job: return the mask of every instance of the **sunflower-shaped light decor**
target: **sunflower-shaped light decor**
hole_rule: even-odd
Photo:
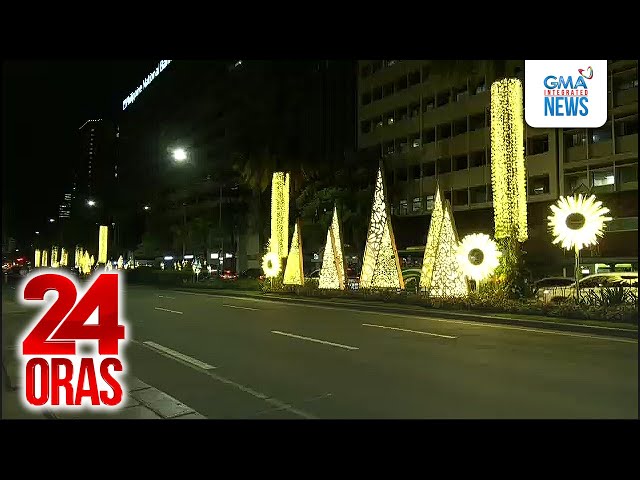
[[[466,276],[478,282],[482,281],[492,273],[499,264],[499,258],[501,254],[497,247],[496,243],[486,234],[471,234],[464,237],[457,247],[456,256],[459,264]]]
[[[266,277],[271,278],[276,277],[279,273],[281,268],[279,255],[275,252],[269,252],[263,256],[262,268],[264,272]]]
[[[603,236],[603,229],[606,222],[612,219],[605,214],[609,213],[609,209],[602,206],[602,201],[597,201],[595,196],[586,197],[580,194],[578,196],[566,197],[560,197],[556,204],[550,207],[553,213],[548,218],[554,239],[552,244],[560,244],[562,248],[579,250],[583,248],[597,243],[599,237]]]

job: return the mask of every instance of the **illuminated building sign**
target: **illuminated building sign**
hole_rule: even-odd
[[[144,79],[142,84],[137,87],[123,102],[123,111],[130,105],[133,103],[138,96],[169,64],[172,60],[161,60],[156,68]]]

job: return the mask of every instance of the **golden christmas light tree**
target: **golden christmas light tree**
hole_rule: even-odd
[[[68,253],[66,249],[65,248],[61,248],[61,255],[60,262],[60,266],[66,267],[68,264]]]
[[[380,288],[387,288],[404,289],[404,283],[393,232],[385,194],[386,189],[381,165],[378,170],[373,200],[372,211],[363,259],[363,263],[359,287],[363,289]]]
[[[108,226],[102,225],[99,228],[99,244],[98,263],[103,264],[107,264],[108,235]]]
[[[344,257],[338,218],[337,209],[334,205],[332,222],[328,229],[318,287],[322,289],[336,289],[345,290],[345,274]]]
[[[41,256],[41,266],[43,267],[47,267],[48,265],[48,252],[47,250],[43,250]]]
[[[303,257],[301,235],[300,220],[297,220],[295,224],[289,253],[285,270],[283,283],[290,285],[304,285],[303,262]]]
[[[58,247],[56,246],[52,246],[51,253],[51,267],[53,268],[57,268],[59,267],[58,256]]]
[[[75,252],[74,263],[75,268],[80,268],[81,260],[82,260],[83,250],[78,244],[75,248]]]
[[[39,249],[35,249],[35,259],[34,264],[35,268],[37,268],[41,266],[41,252]]]
[[[272,178],[271,207],[271,228],[270,251],[278,254],[279,258],[287,258],[288,250],[289,204],[289,189],[290,177],[289,173],[281,172],[274,172]]]
[[[439,188],[437,188],[435,202],[428,233],[423,262],[420,281],[420,289],[433,297],[456,297],[468,295],[468,284],[464,273],[457,260],[458,237],[449,201],[441,202]]]

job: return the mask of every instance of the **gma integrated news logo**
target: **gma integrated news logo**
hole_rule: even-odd
[[[607,60],[525,60],[525,119],[528,125],[535,128],[600,128],[607,120]]]
[[[121,354],[129,327],[121,317],[122,305],[123,278],[119,272],[96,274],[84,284],[70,274],[47,268],[25,278],[18,291],[18,301],[26,306],[42,305],[19,339],[19,349],[24,381],[22,403],[29,411],[44,408],[55,411],[76,410],[117,410],[124,405],[123,378],[126,371],[125,362]]]

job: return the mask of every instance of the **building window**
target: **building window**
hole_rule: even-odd
[[[396,82],[395,88],[397,92],[401,91],[407,88],[408,84],[407,76],[403,74],[403,76],[399,78]]]
[[[383,91],[383,96],[386,97],[390,96],[394,94],[394,86],[393,82],[392,82],[385,85],[384,84]]]
[[[616,136],[623,136],[637,134],[638,132],[638,115],[637,114],[619,119],[616,119],[615,124],[616,132]]]
[[[372,93],[372,97],[373,101],[377,101],[381,99],[382,99],[382,87],[377,87],[373,89]]]
[[[385,60],[384,63],[385,67],[390,67],[392,66],[398,62],[397,60]]]
[[[414,199],[413,197],[412,208],[412,212],[420,212],[422,209],[422,205],[421,198],[419,197],[415,197]]]
[[[535,176],[529,177],[529,195],[531,196],[545,194],[549,193],[549,175],[543,175],[539,176]]]
[[[435,107],[435,101],[433,97],[427,97],[423,98],[423,112],[426,112],[434,109]]]
[[[395,207],[395,206],[392,202],[390,205],[390,213],[391,215],[395,215],[396,214]]]
[[[396,181],[400,182],[407,181],[407,168],[403,167],[404,168],[397,168],[395,171],[395,175]]]
[[[405,120],[408,116],[408,111],[406,106],[404,107],[398,108],[395,113],[395,115],[396,121],[400,121]]]
[[[451,159],[450,157],[446,157],[444,158],[439,158],[437,161],[437,171],[438,175],[447,173],[451,172]]]
[[[408,75],[408,82],[409,86],[413,86],[419,83],[420,83],[420,72],[421,71],[418,70],[411,72]]]
[[[436,171],[436,164],[433,160],[428,162],[422,164],[422,176],[425,177],[430,177],[435,175]]]
[[[374,119],[372,121],[373,126],[373,130],[380,128],[383,126],[383,118],[380,116],[376,117],[374,117]]]
[[[467,169],[468,162],[467,155],[465,154],[463,155],[454,156],[452,160],[453,164],[453,170],[457,171],[459,170],[463,170]]]
[[[447,90],[446,91],[442,91],[437,93],[436,98],[436,106],[439,107],[443,106],[449,103],[450,101],[450,92],[451,91]]]
[[[483,129],[485,126],[485,117],[484,113],[479,113],[481,114],[477,114],[469,116],[469,130],[472,131]]]
[[[486,185],[479,186],[469,188],[470,200],[470,204],[478,204],[486,202]]]
[[[434,207],[435,199],[435,195],[427,195],[425,198],[425,202],[426,210],[428,211],[432,211]]]
[[[468,94],[468,90],[466,84],[465,86],[456,88],[454,89],[453,96],[453,97],[457,103],[458,102],[464,99]]]
[[[614,190],[615,176],[614,178],[613,168],[604,169],[595,171],[591,171],[591,183],[594,192],[606,192]]]
[[[476,167],[483,166],[487,164],[486,152],[483,150],[478,151],[474,151],[469,154],[469,162],[470,168]]]
[[[369,133],[371,130],[371,122],[370,120],[366,120],[361,122],[361,132],[364,134]]]
[[[390,186],[394,185],[394,174],[393,170],[389,170],[386,174],[386,183],[389,187]]]
[[[435,142],[435,129],[436,128],[433,127],[426,129],[423,132],[423,144],[428,144],[434,142]]]
[[[586,134],[584,130],[579,130],[581,131],[566,133],[565,136],[565,143],[567,148],[582,146],[586,145]]]
[[[589,190],[589,184],[586,171],[581,172],[576,172],[564,175],[565,185],[565,195],[573,195],[576,191]]]
[[[490,183],[488,186],[487,184],[487,202],[491,202],[493,201],[493,197],[492,186]]]
[[[420,147],[421,142],[419,133],[415,133],[417,134],[412,134],[409,138],[409,144],[410,144],[412,148],[416,148]]]
[[[389,111],[391,112],[387,112],[384,116],[384,124],[387,125],[392,125],[395,121],[395,112],[393,111]]]
[[[410,166],[411,177],[414,181],[421,178],[421,169],[420,164],[416,164],[418,165],[414,165]]]
[[[395,139],[395,142],[397,149],[398,152],[405,152],[408,148],[408,146],[407,137],[400,137]]]
[[[639,164],[635,163],[630,165],[616,166],[616,185],[618,190],[638,190],[638,165]]]
[[[371,92],[366,92],[362,94],[361,99],[361,104],[363,105],[367,105],[371,103],[372,95],[371,97]]]
[[[475,83],[473,85],[471,91],[476,95],[481,93],[487,90],[486,83],[484,79],[480,79]]]
[[[440,140],[446,139],[451,137],[452,130],[451,129],[451,124],[449,123],[444,123],[437,126],[437,139]]]
[[[465,189],[454,190],[453,193],[453,205],[456,206],[467,206],[468,204],[468,191],[465,187]]]
[[[464,117],[453,122],[453,136],[463,134],[467,132],[467,117]]]
[[[400,203],[400,215],[407,215],[408,213],[408,204],[407,200],[401,200]]]
[[[366,63],[368,64],[362,66],[361,69],[361,76],[364,78],[368,77],[372,72],[372,66],[370,63]]]
[[[416,102],[409,105],[410,117],[412,118],[416,118],[419,116],[420,110],[420,102]]]
[[[452,195],[451,190],[447,189],[442,192],[443,194],[443,199],[447,201],[451,204],[452,199]]]
[[[527,139],[527,155],[535,155],[544,153],[549,151],[549,142],[548,135],[544,134],[546,135],[537,136]]]
[[[385,142],[383,146],[383,151],[385,155],[390,155],[395,153],[394,142],[392,141],[388,142]]]
[[[610,141],[612,137],[611,122],[609,121],[599,128],[590,130],[591,134],[591,140],[593,144],[601,143],[603,142]]]

